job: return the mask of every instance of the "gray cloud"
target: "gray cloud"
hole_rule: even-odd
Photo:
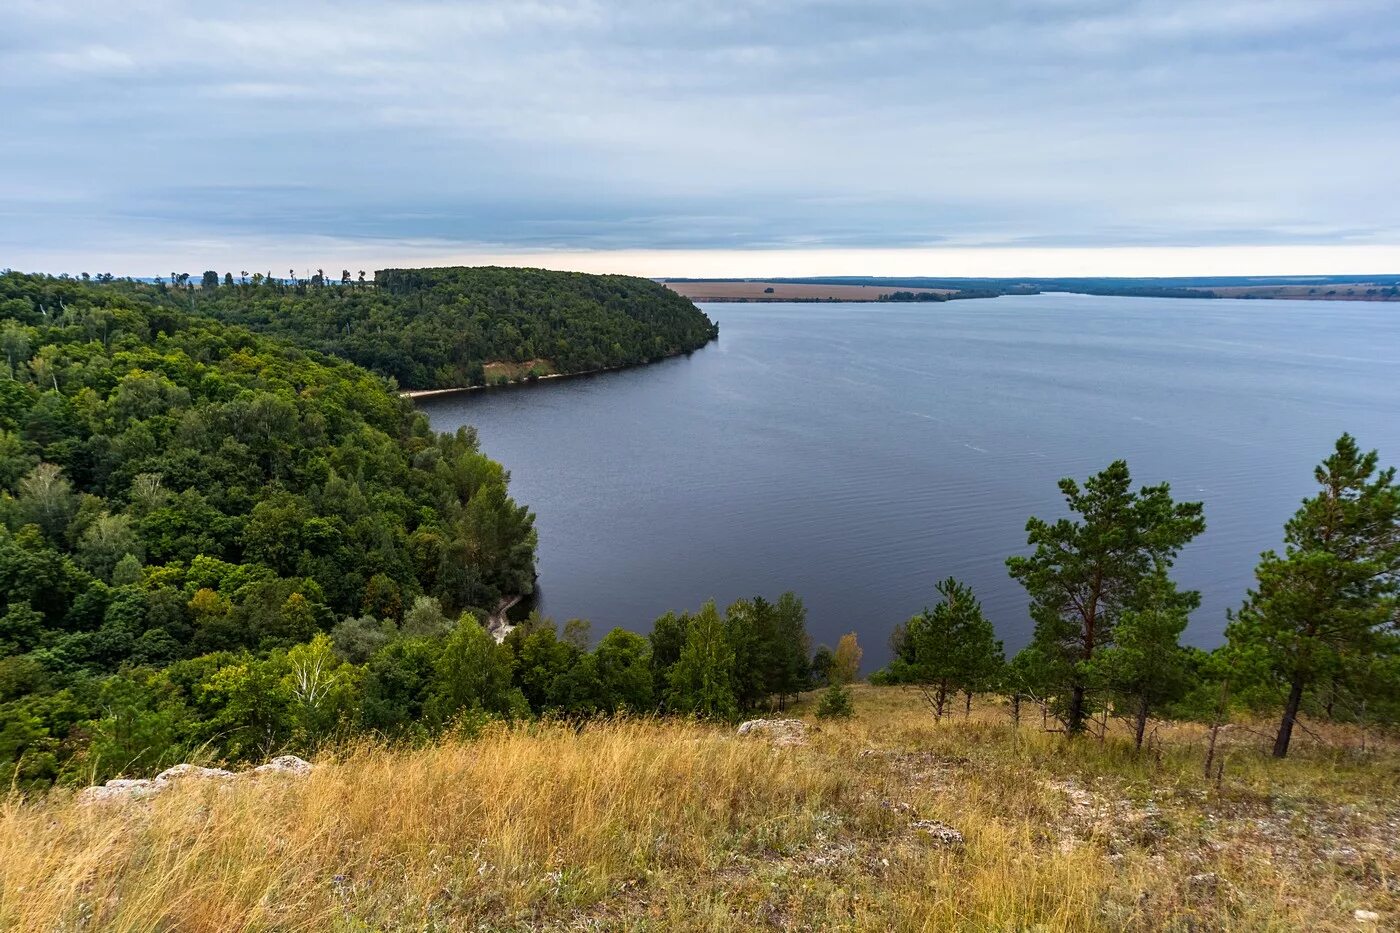
[[[989,0],[984,3],[785,0],[706,5],[666,0],[370,3],[258,2],[209,4],[156,0],[120,3],[13,2],[0,43],[0,95],[7,127],[0,139],[0,265],[23,266],[25,256],[73,255],[74,268],[112,244],[236,241],[240,237],[426,241],[492,249],[791,248],[826,247],[1207,245],[1400,241],[1400,26],[1391,3],[1356,0]]]

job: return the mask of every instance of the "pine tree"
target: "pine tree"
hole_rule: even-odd
[[[969,693],[991,687],[1004,661],[1003,649],[971,589],[952,577],[935,585],[942,600],[933,608],[912,617],[897,636],[896,655],[889,668],[888,681],[916,686],[926,699],[937,720],[941,720],[948,697],[959,690]]]
[[[834,654],[830,648],[824,644],[818,646],[814,652],[809,665],[812,682],[818,686],[827,686],[834,681],[832,675],[835,662]]]
[[[823,692],[816,710],[816,716],[821,719],[842,718],[850,718],[854,713],[854,706],[850,689],[839,683],[834,683]]]
[[[1124,612],[1115,628],[1113,643],[1096,654],[1088,666],[1089,680],[1103,687],[1115,700],[1117,706],[1131,711],[1135,725],[1135,746],[1141,748],[1150,712],[1164,703],[1179,699],[1189,687],[1191,680],[1190,657],[1179,641],[1191,611],[1199,605],[1199,593],[1178,591],[1165,572],[1160,571],[1146,584],[1142,606]]]
[[[1058,486],[1078,520],[1062,519],[1052,523],[1033,517],[1027,523],[1028,544],[1035,548],[1031,556],[1013,556],[1006,561],[1011,576],[1022,583],[1030,597],[1035,629],[1033,643],[1045,660],[1046,686],[1070,733],[1083,732],[1090,711],[1087,680],[1083,665],[1112,643],[1114,627],[1124,612],[1141,604],[1144,583],[1156,570],[1168,568],[1181,548],[1204,529],[1201,503],[1174,503],[1168,483],[1146,487],[1134,494],[1127,464],[1120,459],[1080,487],[1073,479],[1062,479]]]
[[[1362,454],[1350,434],[1344,434],[1314,475],[1322,491],[1306,500],[1285,527],[1285,553],[1264,552],[1256,571],[1256,586],[1226,629],[1230,648],[1253,667],[1288,690],[1273,750],[1274,757],[1285,758],[1305,691],[1327,678],[1347,672],[1393,650],[1397,591],[1400,586],[1400,487],[1395,484],[1395,468],[1379,470],[1377,451]]]
[[[1050,680],[1049,667],[1043,655],[1033,643],[1022,649],[1004,666],[1002,687],[1010,696],[1013,725],[1019,726],[1023,700],[1030,699],[1043,707],[1046,687]]]

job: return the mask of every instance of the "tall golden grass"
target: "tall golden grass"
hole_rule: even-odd
[[[1012,731],[1001,708],[979,700],[974,716],[934,724],[912,695],[893,689],[857,688],[857,718],[823,726],[806,747],[778,749],[717,726],[641,719],[573,726],[551,723],[490,730],[478,738],[404,750],[366,743],[327,753],[307,779],[183,783],[144,803],[80,806],[66,790],[28,801],[12,795],[0,808],[0,930],[88,930],[753,929],[968,930],[1355,929],[1354,908],[1400,917],[1395,840],[1400,757],[1389,747],[1363,756],[1306,744],[1294,761],[1271,762],[1247,731],[1229,736],[1226,772],[1218,787],[1200,773],[1200,728],[1163,726],[1154,752],[1137,756],[1121,738],[1071,742],[1028,725]],[[938,820],[963,832],[962,845],[944,845],[919,830],[915,820]]]

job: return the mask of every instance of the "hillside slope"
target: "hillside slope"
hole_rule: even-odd
[[[67,790],[0,808],[0,925],[7,929],[191,930],[590,929],[627,930],[1347,930],[1390,927],[1400,913],[1397,788],[1400,760],[1394,745],[1357,751],[1357,735],[1320,727],[1286,761],[1273,761],[1246,723],[1223,734],[1224,772],[1218,781],[1201,776],[1202,727],[1159,723],[1149,753],[1135,757],[1125,735],[1069,741],[1026,719],[1017,730],[1000,698],[979,698],[971,716],[934,723],[913,692],[857,686],[855,720],[823,724],[807,744],[779,748],[721,727],[649,719],[489,728],[476,739],[458,738],[411,750],[359,745],[322,756],[310,777],[280,781],[183,784],[146,803],[79,806]]]

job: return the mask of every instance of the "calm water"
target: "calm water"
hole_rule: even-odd
[[[1178,578],[1205,596],[1186,637],[1202,647],[1219,643],[1227,609],[1243,598],[1258,552],[1280,542],[1282,523],[1311,490],[1311,469],[1344,429],[1393,464],[1400,454],[1400,305],[1329,302],[1208,301],[1041,295],[911,306],[856,304],[709,304],[705,310],[721,323],[721,340],[692,356],[604,376],[425,401],[422,407],[440,431],[474,423],[486,451],[511,469],[514,495],[538,513],[541,608],[556,619],[589,618],[597,635],[616,625],[645,631],[664,610],[792,589],[806,600],[813,638],[828,643],[854,629],[866,649],[867,671],[887,659],[889,629],[934,599],[934,581],[952,574],[972,583],[1009,649],[1023,645],[1030,631],[1023,592],[1005,574],[1004,557],[1025,550],[1024,525],[1028,515],[1059,516],[1058,477],[1087,475],[1124,456],[1140,483],[1168,480],[1178,497],[1205,500],[1208,529],[1179,560]]]

